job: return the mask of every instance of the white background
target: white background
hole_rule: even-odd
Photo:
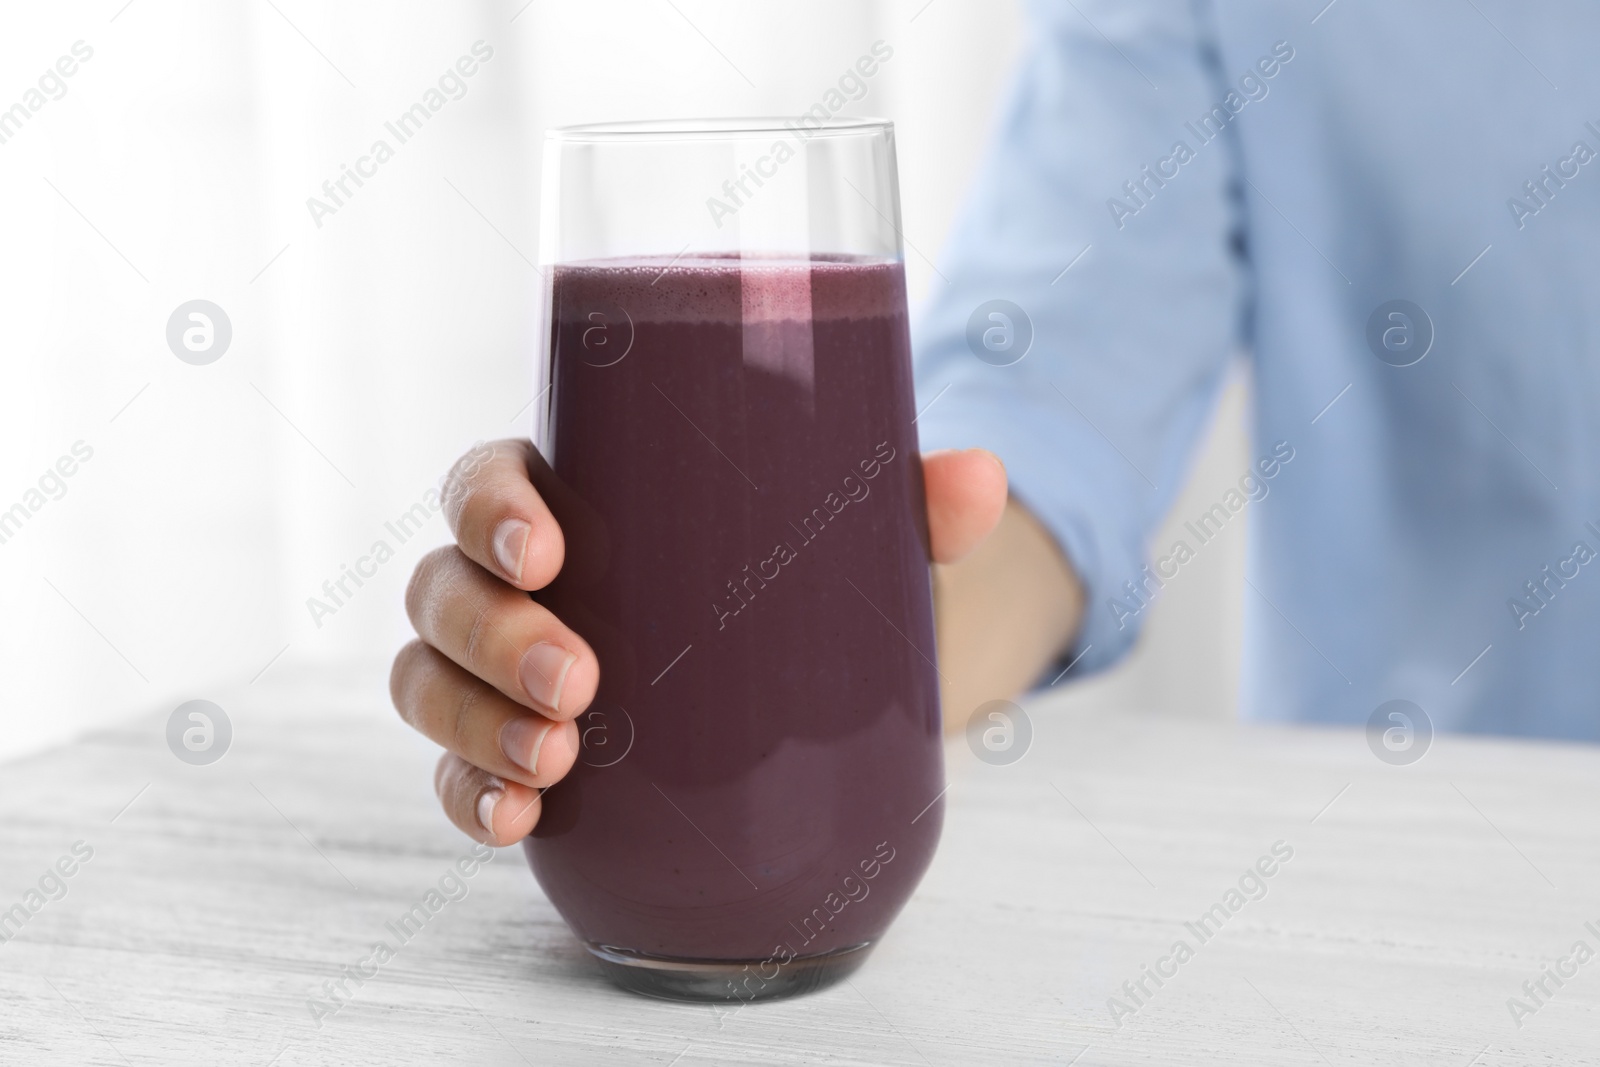
[[[1013,4],[960,0],[746,4],[659,0],[314,4],[304,0],[108,0],[102,3],[9,5],[0,16],[0,108],[10,107],[79,39],[95,53],[0,151],[0,509],[10,508],[79,439],[94,455],[0,552],[0,758],[39,749],[105,723],[236,690],[296,662],[335,667],[387,709],[387,659],[409,634],[400,599],[413,561],[448,535],[438,516],[332,617],[315,626],[305,601],[371,546],[475,440],[527,433],[532,359],[540,133],[551,125],[619,119],[802,112],[880,38],[895,51],[848,113],[890,116],[898,125],[905,236],[920,251],[937,254],[966,185],[1024,29]],[[1244,531],[1231,527],[1152,610],[1148,638],[1124,668],[1080,685],[1074,700],[1217,717],[1233,714]],[[334,215],[315,226],[305,205],[480,38],[495,50],[461,99],[448,104]],[[1243,388],[1232,389],[1176,515],[1196,514],[1244,469]],[[180,363],[164,342],[168,315],[194,297],[216,301],[232,319],[232,347],[209,367]],[[908,250],[913,303],[938,279]]]

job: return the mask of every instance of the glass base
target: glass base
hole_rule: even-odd
[[[768,1000],[804,994],[826,987],[852,974],[865,960],[874,945],[869,942],[831,952],[795,958],[784,964],[772,959],[745,961],[708,961],[648,956],[613,947],[587,943],[585,947],[597,960],[605,977],[623,990],[651,997],[681,1001],[717,1001],[722,1002]],[[774,967],[778,973],[769,976]]]

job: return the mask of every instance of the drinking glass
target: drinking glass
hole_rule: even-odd
[[[668,998],[746,1000],[806,992],[850,974],[883,936],[931,861],[942,823],[943,765],[923,482],[916,442],[892,123],[809,119],[589,125],[551,131],[545,144],[540,255],[545,292],[533,476],[565,533],[565,561],[558,579],[534,596],[593,645],[602,668],[597,698],[579,722],[583,747],[571,775],[545,792],[526,856],[544,891],[611,980],[632,991]]]

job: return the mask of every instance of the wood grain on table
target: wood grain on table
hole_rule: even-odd
[[[1380,763],[1360,730],[1200,725],[1157,716],[1099,716],[1045,697],[1026,703],[1035,734],[1024,759],[991,767],[951,742],[945,835],[932,871],[874,956],[848,983],[793,1001],[719,1007],[648,1001],[612,990],[541,895],[517,849],[500,850],[372,977],[355,983],[344,969],[372,957],[373,945],[472,848],[440,814],[430,784],[435,752],[394,718],[381,687],[286,669],[278,679],[220,698],[235,728],[229,754],[208,768],[183,765],[166,749],[164,713],[0,768],[0,914],[45,884],[38,910],[0,950],[0,1063],[9,1064],[737,1064],[1367,1064],[1600,1064],[1600,959],[1574,962],[1574,943],[1600,943],[1600,748],[1444,736],[1412,767]],[[328,988],[342,978],[352,994],[330,1015]],[[1545,981],[1537,1003],[1523,986]]]

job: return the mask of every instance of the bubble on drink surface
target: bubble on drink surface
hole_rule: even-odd
[[[232,329],[229,317],[219,305],[207,300],[195,299],[179,305],[170,315],[166,328],[166,338],[170,349],[179,359],[192,365],[204,365],[212,363],[221,358],[231,344]]]
[[[577,328],[582,331],[577,338],[583,348],[583,361],[592,367],[615,367],[633,348],[633,318],[621,304],[613,302],[598,305],[583,312],[582,319]]]
[[[231,746],[232,734],[231,720],[223,709],[211,701],[198,699],[183,702],[170,714],[166,727],[166,738],[169,749],[182,762],[197,766],[209,765],[221,759]]]
[[[1001,299],[992,299],[981,304],[971,313],[966,330],[966,338],[969,348],[977,358],[989,365],[999,367],[1010,366],[1020,361],[1030,350],[1035,335],[1031,319],[1021,307],[1012,301]]]
[[[1425,357],[1431,349],[1434,338],[1434,326],[1426,311],[1412,301],[1397,299],[1380,304],[1370,315],[1366,327],[1366,338],[1370,349],[1380,360],[1392,366],[1403,367],[1413,365]]]
[[[588,766],[600,768],[611,766],[621,761],[631,750],[635,736],[634,724],[628,712],[621,705],[597,700],[576,721],[579,733],[579,759]]]
[[[1431,745],[1434,731],[1431,719],[1421,707],[1408,700],[1396,699],[1385,702],[1375,709],[1369,717],[1366,728],[1366,736],[1369,747],[1378,759],[1390,765],[1403,766],[1412,764],[1421,759]]]
[[[1033,734],[1030,718],[1020,706],[1008,700],[992,700],[978,706],[970,715],[966,729],[967,743],[979,761],[995,766],[1003,766],[1015,763],[1023,757],[1031,745]]]

